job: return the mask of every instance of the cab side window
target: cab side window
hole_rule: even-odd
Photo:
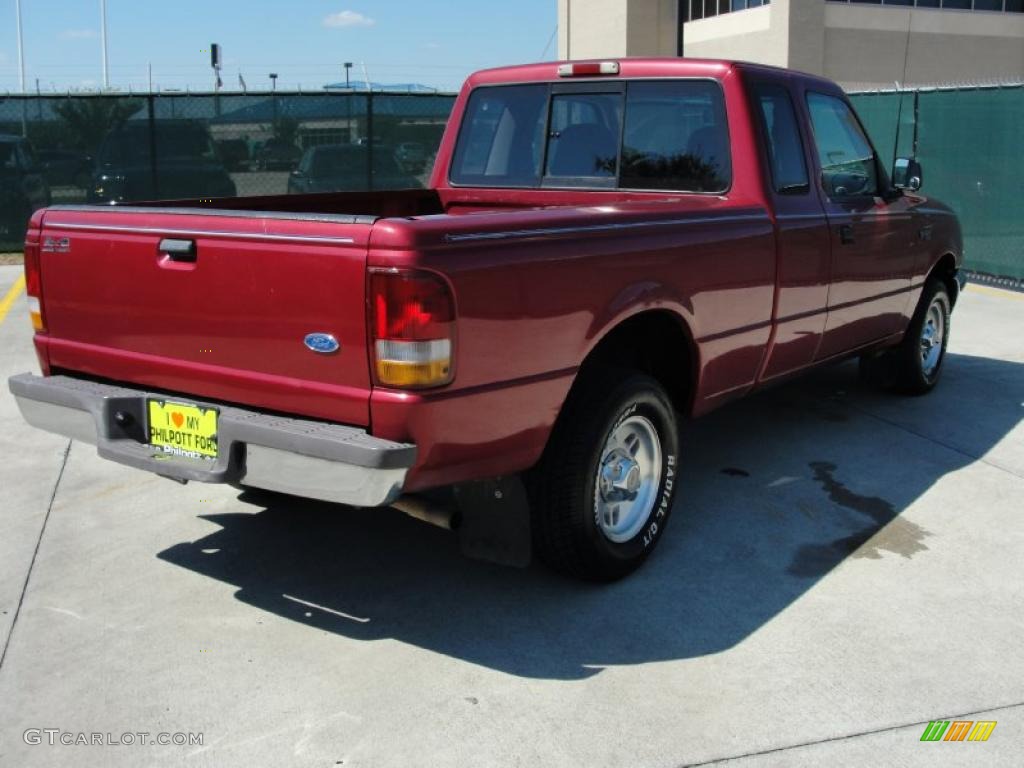
[[[780,85],[762,84],[755,87],[755,93],[761,116],[774,190],[781,194],[807,194],[810,189],[803,144],[793,103],[786,88]]]
[[[840,98],[812,92],[806,96],[816,145],[822,171],[822,184],[829,197],[871,196],[878,194],[878,175],[874,153],[851,108]]]

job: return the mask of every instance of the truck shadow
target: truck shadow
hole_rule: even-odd
[[[313,627],[357,640],[392,639],[518,676],[566,680],[587,678],[605,667],[693,657],[727,651],[773,618],[838,566],[870,568],[872,559],[929,557],[929,505],[903,512],[945,475],[982,459],[1009,467],[1012,447],[996,445],[1021,421],[1024,364],[950,354],[941,386],[928,397],[907,399],[862,389],[852,364],[844,364],[739,402],[685,427],[684,491],[669,532],[650,561],[633,577],[607,587],[579,584],[558,578],[537,564],[523,571],[462,559],[454,536],[389,510],[356,510],[268,494],[244,493],[239,500],[266,507],[260,511],[203,516],[221,529],[197,541],[176,544],[157,555],[165,561],[237,586],[239,601]]]

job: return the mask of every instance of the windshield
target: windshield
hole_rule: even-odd
[[[605,81],[567,91],[548,84],[480,87],[474,90],[469,97],[453,159],[450,180],[457,185],[504,187],[583,187],[702,192],[723,192],[731,182],[731,156],[724,101],[719,83],[706,80],[664,80],[614,83]]]

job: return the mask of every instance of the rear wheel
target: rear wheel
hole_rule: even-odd
[[[940,280],[930,279],[924,287],[919,304],[900,345],[879,355],[861,358],[861,373],[871,383],[908,394],[925,394],[933,389],[940,376],[948,342],[950,323],[951,304],[946,286]]]
[[[568,575],[595,581],[610,581],[623,577],[637,568],[649,555],[665,530],[677,486],[679,440],[676,417],[668,396],[660,384],[649,376],[629,371],[605,371],[582,382],[568,403],[541,461],[530,477],[534,546],[539,557],[552,568]]]

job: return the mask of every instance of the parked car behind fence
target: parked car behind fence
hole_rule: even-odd
[[[94,163],[93,157],[84,151],[69,149],[40,149],[36,153],[41,171],[51,187],[62,186],[72,186],[87,189],[91,182]]]
[[[372,185],[367,185],[370,159],[368,146],[339,144],[341,145],[324,145],[307,149],[298,167],[288,179],[288,190],[290,194],[315,192],[352,191],[367,189],[409,189],[422,187],[421,183],[412,175],[402,170],[395,161],[392,153],[385,148],[374,146],[373,157]]]
[[[425,147],[420,142],[401,142],[397,147],[394,154],[395,160],[401,168],[413,172],[421,172],[425,166],[427,157]]]
[[[18,136],[0,134],[0,241],[17,243],[23,241],[29,218],[35,210],[50,204],[51,200],[50,188],[40,168],[31,144],[28,140]]]
[[[302,150],[291,142],[276,138],[270,138],[256,150],[253,156],[253,170],[268,171],[290,171],[294,169],[302,156]]]
[[[114,203],[157,199],[226,197],[236,195],[236,189],[205,126],[198,122],[178,120],[159,120],[152,124],[147,122],[125,123],[110,132],[100,147],[96,171],[88,192],[89,203]]]

